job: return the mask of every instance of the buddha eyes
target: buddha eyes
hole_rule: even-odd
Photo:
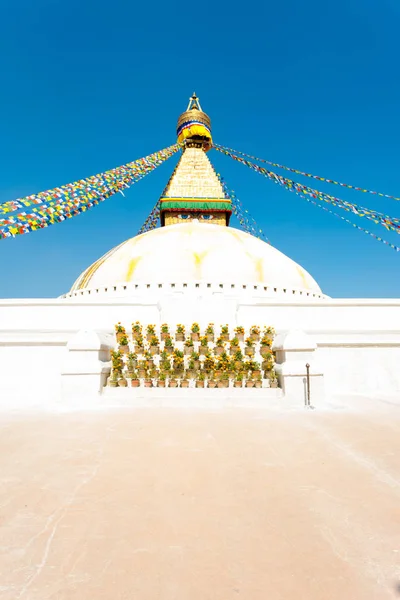
[[[207,220],[212,220],[214,215],[210,214],[198,214],[180,213],[182,214],[178,214],[178,218],[184,220],[192,219]]]

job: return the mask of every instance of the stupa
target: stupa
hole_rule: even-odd
[[[214,169],[206,154],[212,144],[210,117],[202,111],[199,100],[195,93],[191,98],[186,111],[179,116],[177,127],[177,138],[182,147],[182,155],[160,199],[160,228],[129,239],[110,251],[90,266],[78,277],[67,297],[72,298],[94,296],[133,296],[150,290],[159,297],[171,292],[171,286],[179,286],[187,293],[201,288],[204,293],[219,285],[227,297],[235,297],[252,292],[255,297],[295,297],[301,300],[323,299],[324,295],[316,282],[304,268],[267,243],[245,232],[230,226],[232,206]]]

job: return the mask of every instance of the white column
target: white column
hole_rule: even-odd
[[[84,405],[95,402],[102,390],[111,369],[110,356],[110,351],[115,345],[115,339],[113,335],[107,333],[90,330],[81,330],[70,340],[67,346],[67,355],[61,371],[61,391],[63,403]]]
[[[301,331],[296,330],[292,330],[286,333],[278,335],[274,342],[273,349],[276,353],[276,371],[280,385],[284,391],[285,400],[292,404],[300,407],[307,405],[307,370],[306,365],[309,364],[310,384],[310,405],[315,406],[322,402],[324,398],[324,376],[316,357],[317,346],[314,340],[308,335]]]

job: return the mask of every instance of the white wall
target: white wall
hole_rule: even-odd
[[[23,403],[33,405],[60,400],[60,374],[66,354],[66,344],[77,331],[84,329],[112,332],[115,322],[122,321],[128,328],[133,321],[159,324],[165,321],[171,324],[182,322],[188,325],[195,320],[204,326],[211,321],[217,325],[228,323],[233,327],[238,324],[248,327],[253,324],[272,325],[279,333],[298,328],[313,336],[318,346],[317,354],[324,371],[326,393],[369,393],[380,392],[400,394],[400,300],[329,300],[305,302],[294,302],[271,299],[259,300],[226,298],[216,292],[213,296],[203,297],[181,294],[150,301],[135,299],[104,301],[72,300],[0,300],[0,404],[17,406]]]

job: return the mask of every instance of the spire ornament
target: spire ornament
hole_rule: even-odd
[[[186,111],[180,115],[177,125],[177,133],[178,143],[183,147],[199,147],[207,152],[212,146],[211,125],[211,121],[209,117],[202,109],[198,98],[194,92],[189,101]]]

